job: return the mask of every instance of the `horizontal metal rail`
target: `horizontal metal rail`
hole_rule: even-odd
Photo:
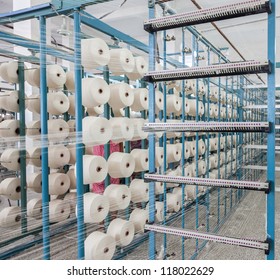
[[[245,239],[230,237],[222,236],[208,233],[204,233],[196,231],[189,230],[166,226],[154,224],[153,225],[147,224],[145,226],[146,231],[147,230],[152,231],[160,233],[169,234],[183,237],[187,238],[191,238],[210,241],[214,242],[243,247],[255,249],[263,250],[267,253],[269,249],[269,243],[264,241],[260,241],[249,239]]]
[[[173,80],[194,79],[200,78],[219,77],[226,76],[241,75],[263,73],[270,73],[271,71],[270,62],[248,61],[245,62],[227,63],[222,64],[218,64],[207,66],[200,66],[188,68],[180,68],[169,70],[153,71],[149,72],[144,76],[144,80],[151,82],[169,81]]]
[[[249,0],[251,1],[246,1],[218,7],[210,8],[167,16],[159,18],[151,19],[144,22],[144,29],[149,32],[153,32],[170,29],[201,24],[211,22],[241,17],[257,14],[264,13],[271,13],[271,7],[269,1],[253,0]]]
[[[270,132],[270,126],[268,122],[192,122],[188,121],[183,123],[148,123],[144,124],[143,129],[144,131],[149,132],[167,131],[170,132]]]
[[[150,181],[161,182],[172,183],[176,184],[195,185],[210,187],[230,188],[235,189],[242,189],[251,190],[262,191],[269,192],[269,183],[267,182],[244,181],[234,180],[221,179],[199,178],[195,177],[173,176],[157,174],[144,174],[144,178],[146,182],[152,182]]]

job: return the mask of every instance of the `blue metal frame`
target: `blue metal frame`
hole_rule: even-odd
[[[80,23],[81,25],[80,16],[80,11],[75,9],[74,14],[74,45],[75,53],[74,57],[75,61],[75,104],[76,126],[76,177],[77,199],[77,213],[78,247],[78,259],[84,259],[84,236],[85,232],[84,227],[84,208],[83,197],[84,193],[83,176],[83,145],[80,140],[80,136],[82,132],[82,120],[83,116],[82,95],[82,87],[81,82],[82,78],[81,55],[81,34]]]
[[[271,12],[268,16],[268,59],[271,63],[271,72],[268,76],[268,88],[267,92],[268,104],[268,111],[267,119],[271,126],[271,130],[268,134],[267,143],[267,179],[270,183],[270,191],[267,197],[267,238],[270,243],[270,249],[266,259],[273,260],[275,257],[275,83],[276,49],[276,0],[271,0]]]
[[[48,177],[49,173],[48,160],[48,145],[45,145],[48,135],[48,123],[47,100],[47,88],[46,65],[46,17],[39,17],[40,23],[40,104],[41,116],[41,136],[42,146],[41,150],[42,158],[42,211],[43,239],[43,258],[48,260],[50,257],[50,243],[49,220],[49,182]]]

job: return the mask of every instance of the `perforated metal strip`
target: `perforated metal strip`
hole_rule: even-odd
[[[205,240],[220,243],[243,247],[268,251],[269,249],[269,244],[266,242],[259,241],[250,239],[243,239],[223,236],[211,234],[209,233],[203,233],[195,231],[182,229],[166,226],[159,225],[155,224],[151,225],[146,223],[145,228],[147,230],[153,231],[155,232],[169,234],[183,237],[187,238],[191,238]]]
[[[251,1],[246,1],[229,5],[205,9],[183,13],[154,19],[151,19],[144,22],[144,29],[149,32],[153,32],[163,30],[171,29],[179,27],[194,25],[210,22],[233,18],[262,13],[270,12],[270,8],[269,1],[253,0],[249,0]]]
[[[170,81],[175,80],[190,79],[199,78],[216,77],[227,76],[240,75],[262,73],[270,73],[270,62],[246,61],[247,62],[230,63],[218,64],[207,66],[200,66],[188,68],[179,68],[171,70],[152,71],[148,73],[144,76],[144,79],[149,82]]]
[[[180,132],[269,132],[270,127],[268,122],[192,122],[188,121],[183,123],[148,123],[144,124],[143,130],[147,132],[165,131]]]
[[[157,174],[145,174],[144,177],[146,182],[153,181],[158,182],[162,182],[178,184],[195,185],[211,187],[229,188],[242,189],[262,191],[268,191],[269,189],[269,184],[266,182],[245,181],[233,180],[217,179],[203,178],[191,177],[177,176],[173,176]]]

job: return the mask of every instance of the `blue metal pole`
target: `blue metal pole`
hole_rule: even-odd
[[[82,88],[81,81],[82,77],[81,56],[81,40],[80,19],[80,15],[79,10],[74,10],[74,45],[75,77],[75,104],[76,126],[76,177],[77,199],[77,221],[78,255],[78,259],[84,259],[84,236],[85,232],[84,227],[84,208],[83,197],[84,193],[83,176],[83,145],[80,140],[81,139],[80,135],[82,134],[82,119],[83,115],[82,98]]]
[[[270,250],[267,259],[272,261],[275,257],[275,80],[276,46],[276,0],[270,0],[272,11],[268,16],[268,59],[271,63],[271,72],[268,76],[268,90],[267,94],[268,102],[268,114],[267,118],[271,125],[271,130],[268,134],[267,145],[267,179],[270,183],[270,192],[267,196],[267,237],[270,243]]]
[[[48,133],[48,123],[47,100],[47,89],[46,66],[46,17],[39,17],[40,23],[40,99],[41,121],[41,136],[42,146],[41,150],[42,166],[42,215],[43,237],[43,257],[46,261],[50,259],[50,243],[49,220],[49,187],[48,176],[49,172],[48,163],[48,146],[46,145],[47,141]]]
[[[155,183],[150,181],[149,186],[149,222],[154,224],[155,218]],[[155,173],[155,136],[152,132],[149,135],[149,173]],[[155,59],[156,41],[155,34],[149,33],[149,70],[151,71],[155,70]],[[149,83],[149,122],[151,123],[155,122],[155,89],[153,83]],[[156,250],[155,245],[155,232],[151,231],[149,233],[149,259],[154,260],[156,256],[155,255]],[[149,20],[155,17],[155,0],[149,0]]]

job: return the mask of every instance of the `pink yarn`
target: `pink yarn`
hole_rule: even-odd
[[[100,194],[103,194],[105,187],[105,182],[103,181],[104,182],[96,183],[92,184],[92,192]],[[93,155],[101,156],[104,157],[104,145],[100,145],[98,146],[94,146],[93,149]],[[117,143],[110,142],[110,154],[114,152],[120,152],[120,144],[115,144]],[[119,178],[110,178],[110,183],[113,184],[119,184],[120,182]]]

